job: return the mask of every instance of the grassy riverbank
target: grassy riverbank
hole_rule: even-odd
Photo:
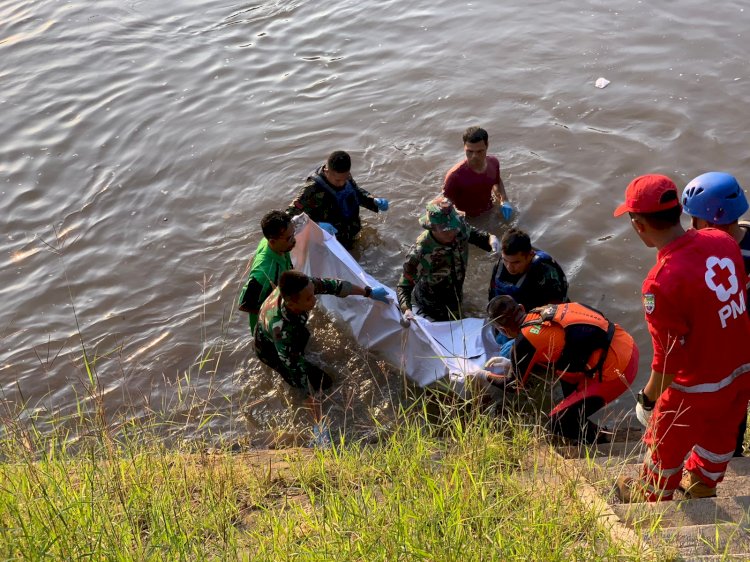
[[[528,427],[483,416],[443,416],[437,424],[424,413],[402,414],[390,435],[374,445],[338,444],[326,452],[302,449],[262,453],[202,452],[178,451],[148,444],[148,439],[126,442],[112,440],[105,431],[80,452],[65,454],[54,448],[34,454],[29,443],[9,435],[1,445],[6,461],[0,464],[0,553],[3,559],[130,559],[369,560],[549,560],[638,558],[638,553],[612,541],[598,516],[577,499],[575,484],[550,487],[540,482],[538,464],[544,446]]]

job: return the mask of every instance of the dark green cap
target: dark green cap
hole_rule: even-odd
[[[434,229],[443,231],[456,230],[460,228],[461,224],[461,220],[452,203],[447,197],[441,195],[429,202],[426,207],[426,213],[420,219],[420,223],[423,228],[430,230]]]

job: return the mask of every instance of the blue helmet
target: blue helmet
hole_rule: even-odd
[[[709,172],[696,177],[685,187],[682,197],[682,203],[684,210],[688,215],[702,219],[712,224],[721,225],[726,225],[738,220],[749,208],[748,202],[743,191],[735,177],[729,174],[721,172]]]

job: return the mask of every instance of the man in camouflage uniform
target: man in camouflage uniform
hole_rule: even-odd
[[[288,384],[313,394],[330,387],[332,383],[331,377],[321,369],[307,361],[303,355],[310,336],[306,326],[310,312],[316,304],[316,294],[328,294],[343,297],[355,294],[388,303],[384,287],[360,287],[344,280],[313,278],[295,270],[282,272],[278,285],[264,302],[261,308],[255,333],[255,350],[259,359],[281,375]]]
[[[387,199],[373,197],[366,191],[358,186],[350,174],[351,159],[348,153],[341,151],[334,151],[328,158],[326,164],[318,168],[306,181],[303,187],[286,211],[292,216],[305,213],[322,228],[332,234],[336,235],[337,239],[347,250],[351,250],[355,238],[361,229],[359,209],[363,207],[377,213],[388,210],[389,204]]]
[[[456,211],[451,201],[441,194],[427,205],[426,213],[420,218],[420,225],[427,230],[421,234],[410,251],[397,286],[399,304],[406,318],[412,317],[413,304],[415,313],[434,321],[444,321],[460,318],[463,289],[470,243],[486,251],[499,251],[499,241],[495,236],[469,225]]]

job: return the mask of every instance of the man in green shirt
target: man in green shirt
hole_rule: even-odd
[[[286,212],[276,210],[268,213],[261,219],[261,227],[264,237],[258,245],[248,278],[241,292],[239,300],[239,310],[249,313],[249,322],[251,333],[254,333],[258,318],[258,314],[263,302],[277,285],[282,272],[292,269],[292,264],[290,254],[296,243],[294,225],[291,218]]]
[[[386,288],[382,287],[371,288],[367,286],[361,287],[344,280],[309,277],[298,270],[289,270],[281,275],[278,285],[264,302],[261,308],[255,333],[255,350],[259,359],[281,375],[289,385],[315,394],[331,386],[332,382],[330,376],[321,369],[306,360],[304,353],[310,334],[306,327],[309,315],[316,303],[316,294],[327,294],[343,297],[352,295],[368,297],[389,304]]]

